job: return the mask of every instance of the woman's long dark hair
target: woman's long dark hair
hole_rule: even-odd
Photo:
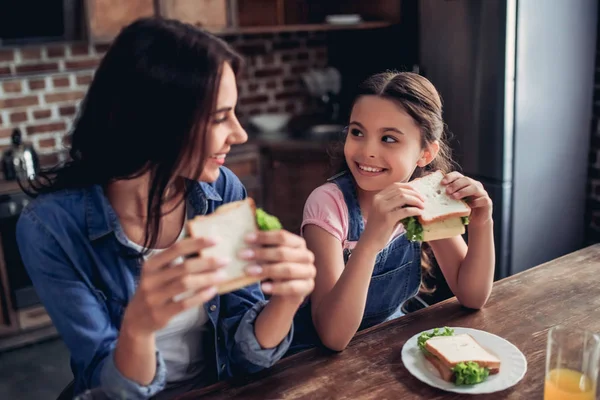
[[[200,29],[178,21],[155,18],[147,18],[136,21],[124,28],[112,44],[99,66],[75,121],[71,136],[70,160],[62,165],[42,172],[31,182],[27,192],[33,196],[65,189],[84,188],[93,185],[106,185],[116,180],[135,178],[149,171],[150,177],[147,211],[146,232],[144,243],[146,249],[154,247],[158,238],[165,194],[183,165],[197,165],[197,177],[204,166],[206,134],[210,116],[214,109],[222,67],[229,62],[235,73],[239,71],[242,60],[224,41]],[[198,160],[200,150],[202,159]]]

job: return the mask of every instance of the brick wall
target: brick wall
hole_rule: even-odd
[[[593,107],[591,134],[591,142],[589,164],[589,176],[587,216],[588,223],[586,236],[588,244],[596,243],[600,243],[600,19],[599,20],[597,43],[596,62],[595,83]],[[599,11],[599,18],[600,18],[600,9]]]
[[[0,50],[0,150],[10,145],[10,136],[14,128],[20,128],[24,136],[33,143],[40,154],[41,161],[46,165],[56,163],[59,159],[59,151],[62,147],[62,137],[71,127],[77,106],[84,96],[94,71],[106,49],[107,45],[70,44],[72,45],[55,44],[42,47],[4,48]]]
[[[19,48],[0,48],[0,152],[10,144],[10,136],[14,128],[20,128],[25,138],[33,143],[44,165],[52,165],[64,159],[63,137],[70,130],[78,107],[92,79],[94,71],[109,46],[77,43],[73,44],[53,44],[45,46],[31,46]],[[309,97],[299,75],[310,68],[324,67],[327,62],[327,51],[324,32],[299,32],[293,33],[227,36],[226,40],[246,57],[247,64],[239,83],[238,115],[244,123],[248,116],[264,112],[277,112],[284,111],[296,114],[312,111],[317,107],[313,99]]]
[[[224,38],[235,48],[246,57],[246,68],[239,82],[240,91],[237,111],[240,118],[244,121],[248,116],[263,112],[288,112],[297,114],[313,111],[317,107],[313,99],[309,97],[308,93],[301,80],[300,74],[311,68],[321,68],[327,65],[327,56],[326,38],[324,32],[298,32],[290,33],[235,36]]]

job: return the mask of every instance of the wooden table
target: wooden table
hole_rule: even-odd
[[[495,283],[491,298],[483,310],[475,311],[464,309],[453,298],[406,316],[359,333],[343,353],[332,354],[320,349],[309,350],[283,360],[270,369],[234,382],[221,383],[184,395],[181,399],[352,399],[459,399],[463,398],[492,399],[542,399],[545,368],[546,333],[552,325],[561,324],[600,332],[600,243]],[[406,370],[401,360],[401,350],[404,343],[415,334],[439,326],[457,326],[481,329],[500,336],[515,344],[524,354],[528,363],[528,371],[522,381],[512,388],[488,395],[468,396],[445,392],[428,386],[415,378]]]

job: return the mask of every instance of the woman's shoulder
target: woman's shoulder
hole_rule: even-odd
[[[41,194],[30,200],[24,209],[24,212],[44,215],[44,214],[60,212],[67,212],[70,214],[76,214],[77,209],[84,209],[87,189],[64,189],[53,192]]]
[[[66,227],[70,226],[69,230],[74,227],[78,230],[83,230],[86,222],[86,210],[90,209],[89,198],[89,189],[66,189],[54,192],[41,194],[29,202],[22,211],[19,217],[17,229],[30,231],[34,229],[43,231],[47,233],[61,231],[65,231]]]

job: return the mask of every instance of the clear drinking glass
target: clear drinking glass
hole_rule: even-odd
[[[600,358],[600,335],[587,331],[559,325],[551,328],[548,333],[547,345],[544,400],[592,400],[596,398]]]

